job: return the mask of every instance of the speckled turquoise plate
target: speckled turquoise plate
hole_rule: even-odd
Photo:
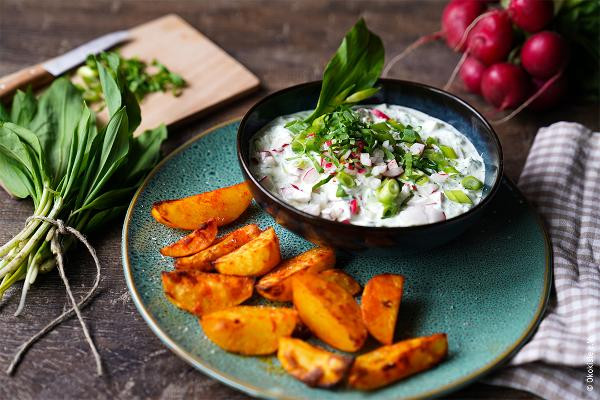
[[[514,186],[506,181],[479,225],[448,245],[422,254],[402,254],[374,257],[366,254],[340,255],[338,264],[364,285],[371,276],[382,273],[400,273],[406,277],[405,291],[400,311],[397,339],[446,332],[449,339],[449,358],[438,367],[374,392],[367,393],[341,388],[334,391],[310,388],[286,375],[275,357],[245,357],[227,353],[210,342],[203,333],[195,317],[173,306],[162,293],[160,271],[173,269],[171,260],[160,255],[159,248],[181,237],[183,232],[167,228],[154,221],[150,214],[151,205],[158,200],[181,197],[237,183],[242,179],[235,153],[236,121],[217,127],[198,136],[167,157],[148,177],[131,202],[123,227],[122,248],[125,277],[134,302],[151,329],[172,351],[204,373],[251,395],[270,398],[351,399],[373,398],[386,399],[435,397],[455,390],[485,375],[508,359],[523,345],[538,325],[549,295],[551,278],[551,254],[547,237],[539,219]],[[277,225],[283,257],[290,257],[310,247],[310,243]],[[263,227],[275,225],[274,220],[254,204],[231,229],[243,224],[256,223]]]

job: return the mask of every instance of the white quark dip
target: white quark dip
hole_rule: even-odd
[[[479,187],[468,189],[461,183],[464,177],[475,178],[479,184],[484,181],[485,169],[482,158],[468,139],[449,124],[416,110],[399,106],[382,104],[372,107],[353,107],[362,122],[369,124],[389,123],[390,119],[416,131],[421,141],[413,143],[402,141],[401,133],[393,129],[389,132],[396,139],[391,141],[379,141],[371,152],[361,151],[361,147],[352,151],[334,151],[336,140],[325,140],[318,150],[307,154],[295,152],[291,144],[297,134],[285,127],[288,122],[304,118],[311,112],[303,112],[280,117],[268,124],[255,135],[251,148],[251,171],[266,189],[289,204],[305,212],[331,220],[366,226],[384,226],[391,227],[421,225],[441,221],[463,214],[481,201],[482,193]],[[448,164],[448,172],[430,170],[426,173],[410,170],[415,174],[412,179],[404,173],[408,167],[392,157],[396,154],[410,153],[408,157],[417,160],[432,154],[443,154],[441,147],[451,148],[452,156],[441,161]],[[399,190],[394,200],[394,215],[386,215],[387,203],[383,204],[379,194],[384,183],[391,181]],[[351,177],[352,185],[343,186],[342,175]],[[333,163],[332,156],[337,158]]]

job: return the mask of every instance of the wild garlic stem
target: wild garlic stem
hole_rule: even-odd
[[[56,261],[55,258],[51,258],[46,260],[41,264],[40,263],[39,272],[48,272],[53,269],[56,265]],[[37,274],[31,278],[34,280],[37,275]]]
[[[27,269],[22,290],[21,292],[21,296],[19,304],[13,316],[19,316],[24,308],[27,295],[30,285],[29,278],[33,270],[38,267],[34,263],[33,253],[30,253],[27,264]]]
[[[27,276],[27,281],[30,283],[28,284],[33,284],[35,281],[39,272],[40,268],[40,267],[36,262],[35,267],[36,268],[32,268],[32,272]],[[50,259],[50,260],[46,261],[46,263],[49,261],[55,262],[54,261],[54,259]]]
[[[4,275],[8,277],[8,279],[4,280],[0,286],[0,298],[6,290],[13,284],[24,276],[26,269],[27,265],[23,262],[18,269],[11,274],[9,275]]]
[[[15,245],[1,261],[0,259],[0,268],[2,268],[15,256],[22,246],[19,246],[19,244]]]
[[[8,253],[19,241],[29,237],[40,224],[42,222],[39,220],[31,220],[25,227],[21,232],[16,235],[8,242],[0,248],[0,257],[2,257]],[[48,198],[50,194],[49,188],[45,187],[39,204],[35,211],[34,210],[34,215],[46,215],[52,206],[52,199]]]
[[[40,239],[50,228],[50,224],[47,222],[43,222],[29,239],[25,245],[11,261],[7,265],[0,269],[0,276],[3,276],[13,271],[19,267],[19,265],[23,263]],[[62,209],[62,198],[58,197],[55,201],[53,206],[50,212],[47,216],[50,218],[54,219]]]

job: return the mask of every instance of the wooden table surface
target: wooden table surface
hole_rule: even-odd
[[[163,151],[169,152],[195,134],[215,124],[241,115],[263,95],[286,86],[320,78],[324,64],[334,51],[346,30],[361,16],[365,17],[370,28],[382,36],[389,59],[420,35],[438,30],[443,1],[240,1],[54,0],[37,1],[0,0],[0,76],[52,57],[104,33],[134,26],[167,13],[177,13],[252,70],[263,81],[263,89],[259,93],[172,131]],[[83,313],[92,331],[104,361],[106,373],[102,378],[95,377],[93,362],[77,321],[72,319],[64,323],[36,344],[29,352],[14,377],[10,378],[0,372],[0,398],[29,399],[89,398],[240,399],[246,396],[199,373],[166,349],[145,324],[130,299],[122,273],[120,245],[121,222],[117,221],[92,239],[102,263],[104,273],[97,296]],[[30,292],[24,314],[18,318],[12,315],[17,305],[20,286],[10,290],[0,304],[0,368],[5,369],[18,346],[68,305],[66,295],[57,273],[53,272],[39,279]],[[537,129],[559,120],[578,121],[597,130],[599,126],[598,107],[567,104],[558,111],[522,115],[497,129],[504,148],[506,174],[514,180],[518,177]],[[392,76],[442,87],[458,57],[440,43],[432,43],[419,50],[392,71]],[[31,209],[29,202],[12,200],[4,191],[0,191],[0,242],[3,243],[20,230]],[[77,250],[68,255],[68,275],[76,294],[84,293],[93,280],[94,268],[87,254]],[[465,399],[535,399],[529,393],[477,383],[449,397]],[[492,112],[480,98],[466,94],[457,83],[452,90],[486,113]]]

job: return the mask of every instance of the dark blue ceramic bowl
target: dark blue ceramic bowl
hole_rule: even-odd
[[[368,227],[345,224],[310,215],[295,208],[272,194],[258,182],[258,178],[250,173],[250,148],[251,138],[264,126],[277,117],[314,108],[319,96],[321,81],[300,84],[271,94],[261,100],[247,112],[240,124],[237,136],[238,157],[242,171],[258,204],[276,219],[278,223],[313,242],[342,249],[357,250],[395,246],[407,249],[423,249],[432,248],[453,239],[475,223],[488,205],[500,186],[503,168],[501,145],[495,132],[483,116],[463,100],[445,91],[419,83],[382,78],[377,84],[382,90],[362,104],[376,104],[385,103],[406,106],[423,112],[451,124],[472,142],[485,162],[485,178],[482,201],[466,213],[444,221],[425,225],[406,227]]]

